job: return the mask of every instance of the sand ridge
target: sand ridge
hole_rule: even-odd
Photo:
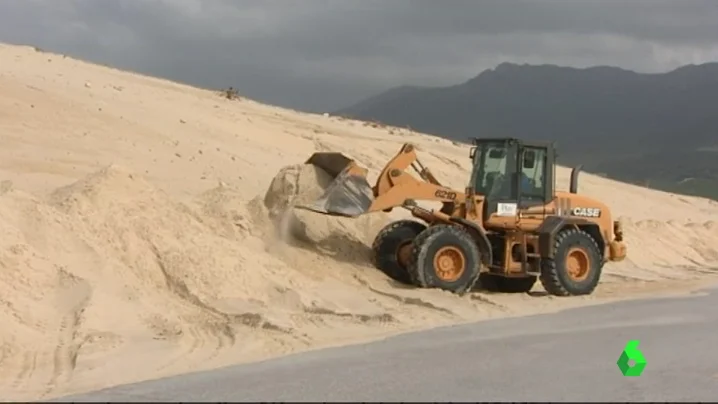
[[[416,143],[421,160],[445,183],[462,190],[469,171],[468,146],[402,129],[266,106],[247,99],[228,100],[213,92],[95,65],[25,47],[0,45],[0,211],[0,322],[0,396],[7,400],[32,400],[275,356],[297,351],[378,338],[403,331],[504,316],[536,313],[636,296],[683,293],[713,280],[718,268],[718,203],[708,200],[653,191],[582,173],[579,192],[603,199],[624,223],[630,258],[619,264],[609,264],[595,296],[579,298],[474,293],[461,297],[437,290],[420,290],[396,284],[371,266],[369,248],[377,230],[403,213],[378,214],[352,219],[330,218],[296,210],[278,229],[275,220],[291,201],[265,195],[279,169],[304,162],[313,151],[342,151],[370,169],[370,182],[405,141]],[[279,195],[301,185],[301,168],[289,168],[283,182],[274,185]],[[558,183],[565,188],[570,170],[558,168]]]

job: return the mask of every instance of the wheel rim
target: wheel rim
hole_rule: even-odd
[[[401,266],[406,267],[408,263],[412,253],[412,245],[411,241],[407,241],[399,246],[397,250],[396,257],[397,255],[397,261]]]
[[[587,254],[583,249],[576,247],[569,250],[566,260],[566,265],[567,273],[572,280],[577,281],[583,281],[588,277],[590,270],[590,260]]]
[[[436,275],[442,280],[448,282],[453,282],[460,278],[464,271],[466,260],[462,251],[454,246],[447,246],[439,249],[434,257],[434,267]]]

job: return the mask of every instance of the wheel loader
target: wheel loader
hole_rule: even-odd
[[[548,293],[558,296],[584,295],[592,293],[598,284],[604,264],[608,261],[621,261],[627,254],[620,223],[612,220],[611,212],[605,204],[577,193],[580,165],[572,170],[568,192],[557,191],[555,177],[555,144],[550,142],[529,142],[513,138],[476,138],[468,154],[473,166],[465,191],[455,190],[442,185],[427,167],[420,162],[414,145],[406,143],[381,171],[373,187],[367,182],[367,169],[340,153],[315,153],[307,161],[335,178],[317,201],[295,207],[324,214],[351,217],[378,211],[388,212],[397,207],[407,209],[416,220],[400,220],[388,224],[377,235],[372,246],[374,264],[389,276],[425,288],[438,288],[461,294],[478,287],[490,291],[510,293],[529,292],[538,279]],[[440,202],[441,209],[429,209],[419,206],[420,201]],[[418,178],[407,171],[411,166]]]

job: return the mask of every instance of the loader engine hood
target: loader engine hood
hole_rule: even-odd
[[[611,212],[608,206],[602,202],[580,194],[558,191],[556,194],[556,210],[557,214],[562,215],[579,217],[587,219],[597,219],[602,218],[611,221]]]

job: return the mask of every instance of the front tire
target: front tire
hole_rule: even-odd
[[[577,228],[570,228],[560,231],[554,242],[554,259],[542,259],[540,280],[547,293],[558,296],[585,295],[591,294],[597,286],[601,275],[603,264],[601,251],[595,239],[587,233]]]
[[[424,288],[438,288],[460,294],[464,293],[472,288],[478,279],[480,272],[480,253],[475,241],[471,235],[461,227],[441,224],[432,226],[423,231],[412,243],[413,249],[407,270],[414,284]]]
[[[411,243],[419,234],[428,227],[422,223],[411,220],[400,220],[388,224],[378,232],[372,245],[373,263],[375,267],[394,280],[407,284],[411,284],[411,278],[407,271],[407,266],[412,249]]]

